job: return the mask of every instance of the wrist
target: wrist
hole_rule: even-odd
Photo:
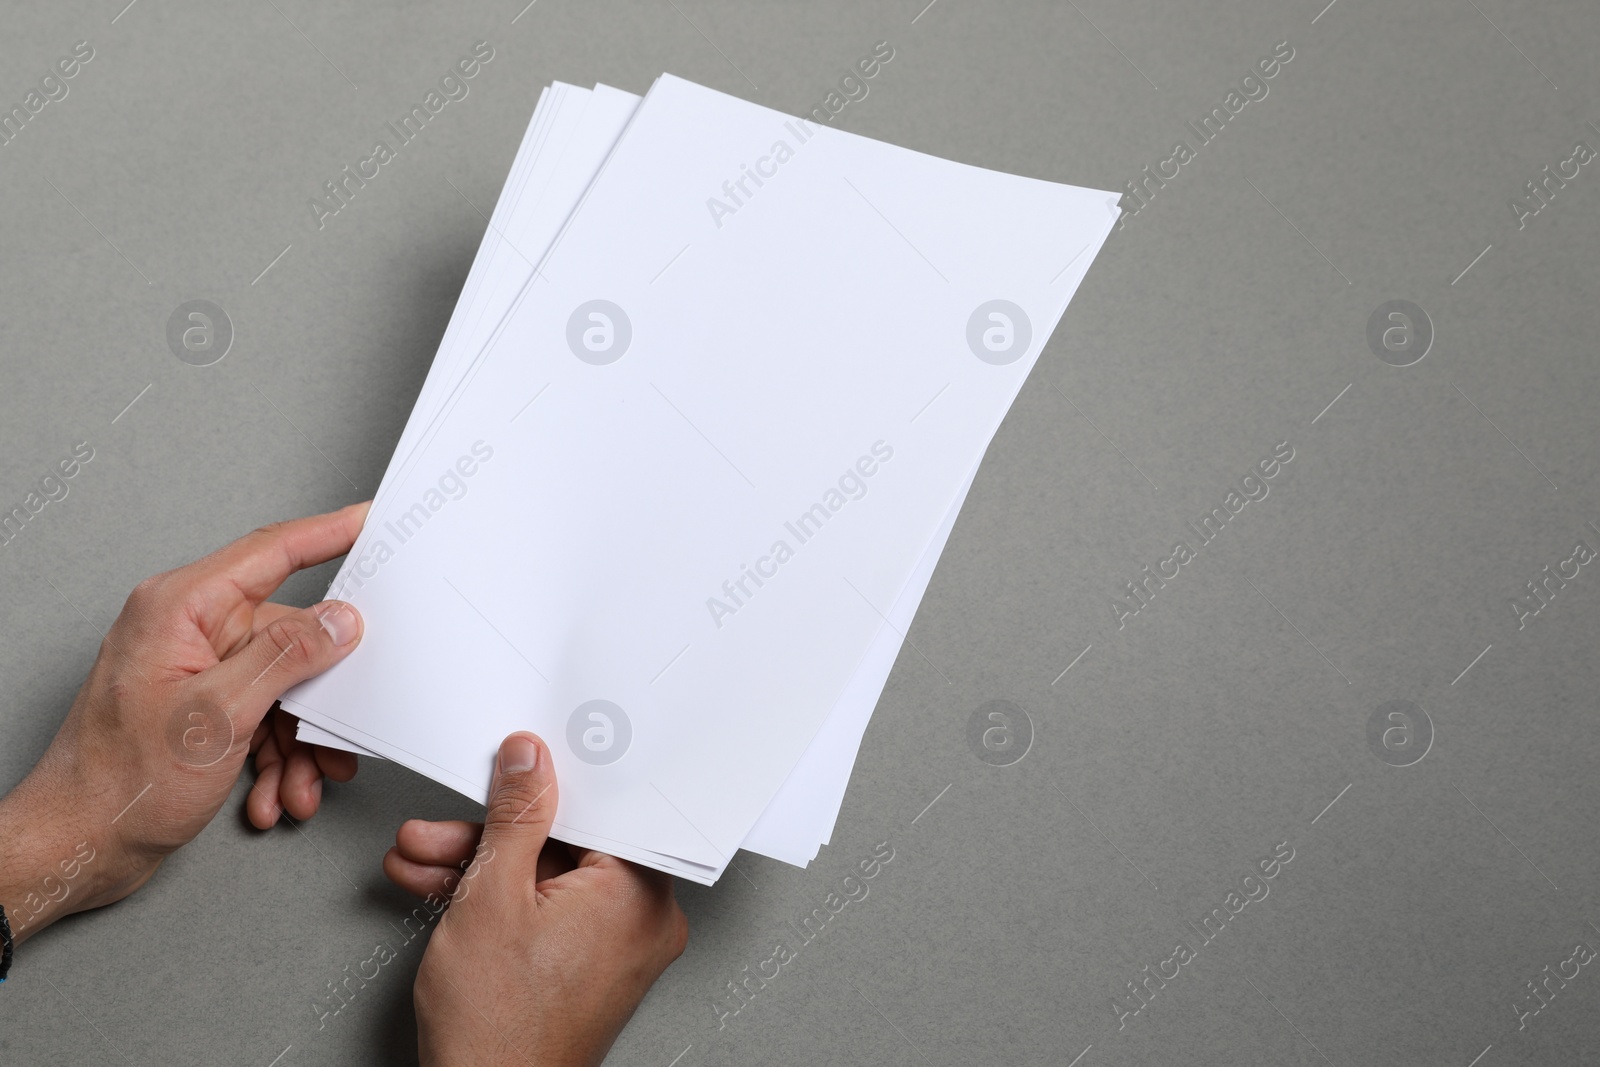
[[[71,854],[72,847],[34,804],[28,803],[25,792],[20,789],[0,801],[0,905],[4,907],[16,943],[20,943],[62,915],[72,893],[56,874],[55,856]]]
[[[4,907],[17,945],[63,916],[118,900],[148,879],[157,862],[141,863],[130,858],[117,840],[113,827],[73,816],[72,807],[32,775],[0,801],[0,906]]]

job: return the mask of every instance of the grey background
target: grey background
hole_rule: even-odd
[[[967,0],[777,4],[729,0],[352,4],[78,1],[7,7],[0,45],[0,101],[13,104],[79,39],[97,56],[0,156],[0,498],[7,506],[80,439],[97,457],[0,558],[0,787],[19,780],[45,746],[129,588],[263,523],[359,500],[376,486],[480,240],[496,196],[541,87],[553,78],[643,91],[663,69],[792,112],[808,110],[880,39],[897,52],[839,126],[954,159],[1048,179],[1115,189],[1158,160],[1280,40],[1296,57],[1104,250],[991,448],[867,735],[833,843],[807,871],[746,855],[715,889],[681,885],[692,945],[645,1002],[611,1054],[613,1064],[1459,1064],[1600,1063],[1600,977],[1587,968],[1520,1034],[1511,1004],[1582,938],[1599,945],[1595,691],[1600,578],[1587,567],[1522,631],[1507,601],[1599,524],[1594,285],[1600,172],[1589,166],[1520,232],[1508,201],[1581,140],[1600,144],[1600,13],[1579,0],[1493,0],[984,3]],[[416,944],[322,1031],[310,1005],[404,913],[378,862],[403,817],[469,814],[455,795],[394,767],[369,765],[302,828],[250,832],[234,804],[134,899],[60,924],[29,943],[0,999],[0,1059],[7,1063],[408,1063]],[[481,38],[497,55],[457,101],[319,233],[306,202]],[[1296,852],[1273,886],[1119,1033],[1111,1002],[1282,840]],[[1270,490],[1119,631],[1111,601],[1283,440],[1297,453]],[[720,1031],[712,1005],[882,840],[896,858],[799,958]],[[1367,316],[1393,298],[1423,306],[1438,334],[1427,358],[1403,370],[1381,363],[1366,344]],[[237,336],[224,361],[194,369],[166,349],[168,313],[196,297],[225,307]],[[1385,765],[1366,746],[1367,717],[1389,700],[1417,701],[1437,729],[1428,757],[1410,768]],[[984,764],[965,739],[972,710],[1000,698],[1029,711],[1033,748],[1012,767]],[[282,599],[312,603],[332,573],[325,567],[291,581]]]

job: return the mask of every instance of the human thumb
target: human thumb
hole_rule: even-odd
[[[326,670],[355,650],[362,632],[362,619],[351,605],[338,601],[327,601],[312,607],[296,611],[275,619],[254,636],[246,647],[198,676],[215,707],[228,709],[237,735],[248,738],[276,700],[289,688]]]
[[[533,872],[554,820],[558,797],[552,759],[548,749],[541,739],[529,732],[518,732],[507,737],[500,747],[485,820],[482,845],[493,849],[492,855],[507,857],[513,871]]]

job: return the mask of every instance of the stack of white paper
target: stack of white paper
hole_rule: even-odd
[[[391,759],[483,801],[501,738],[529,728],[550,742],[561,787],[555,837],[710,884],[739,847],[804,866],[830,838],[862,735],[987,445],[1117,217],[1116,194],[984,171],[809,123],[664,74],[643,99],[611,88],[553,85],[542,96],[437,355],[358,541],[329,592],[362,610],[366,637],[348,660],[284,698],[306,740]]]

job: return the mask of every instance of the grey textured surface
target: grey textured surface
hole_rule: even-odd
[[[833,845],[805,872],[746,855],[717,888],[681,887],[693,939],[615,1046],[613,1064],[1475,1064],[1600,1063],[1600,977],[1583,968],[1520,1033],[1513,1005],[1581,939],[1600,946],[1596,690],[1600,579],[1584,566],[1521,630],[1510,598],[1599,534],[1594,287],[1600,172],[1586,165],[1522,229],[1509,203],[1583,141],[1600,146],[1600,12],[1579,0],[1034,3],[692,0],[349,4],[77,1],[8,8],[0,48],[0,99],[9,107],[81,39],[95,56],[0,154],[0,498],[7,506],[80,440],[96,458],[0,557],[0,787],[18,780],[45,746],[128,589],[261,523],[355,501],[375,488],[473,256],[490,210],[541,86],[554,79],[643,90],[664,69],[790,112],[808,110],[880,39],[897,55],[838,124],[963,162],[1114,189],[1188,142],[1194,158],[1108,243],[990,451],[866,738]],[[31,942],[0,997],[0,1059],[7,1063],[389,1064],[411,1061],[413,945],[323,1030],[311,1004],[404,913],[377,864],[402,817],[467,814],[468,804],[407,772],[371,764],[300,831],[249,832],[235,805],[130,901],[62,923]],[[480,38],[497,51],[470,89],[319,232],[306,201]],[[1282,441],[1295,459],[1121,629],[1111,604]],[[879,878],[735,1015],[730,992],[881,841],[895,851]],[[167,316],[191,298],[220,303],[237,334],[221,363],[192,368],[167,350]],[[1420,304],[1436,331],[1425,359],[1397,369],[1368,348],[1367,318],[1390,299]],[[1020,763],[994,767],[968,747],[972,710],[1001,698],[1027,710],[1036,736]],[[1396,768],[1368,748],[1368,718],[1393,699],[1424,708],[1436,732],[1422,761]],[[1209,145],[1188,130],[1282,40],[1295,56]],[[1194,928],[1281,841],[1295,858],[1208,944]],[[1119,1030],[1116,1002],[1182,938],[1196,956]],[[326,567],[292,581],[286,599],[313,602],[331,574]]]

